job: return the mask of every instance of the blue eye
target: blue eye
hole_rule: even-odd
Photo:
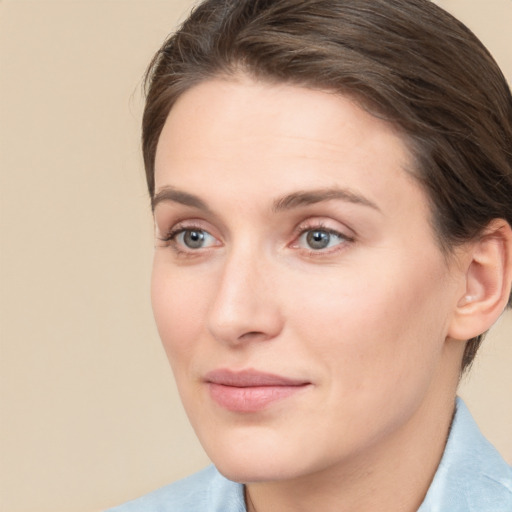
[[[186,247],[188,249],[195,250],[213,246],[216,242],[216,239],[210,234],[208,232],[201,229],[183,229],[172,235],[171,239],[174,239],[176,243]]]
[[[334,231],[323,229],[311,229],[303,232],[299,238],[299,245],[304,246],[311,250],[318,251],[330,248],[339,244],[346,240],[346,237]]]

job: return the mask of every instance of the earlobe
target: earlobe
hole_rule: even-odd
[[[510,296],[512,277],[512,230],[509,224],[501,219],[495,219],[487,227],[478,239],[468,244],[467,249],[465,284],[465,289],[456,306],[455,312],[450,326],[449,335],[452,339],[466,340],[476,337],[489,329],[502,313],[506,306]]]

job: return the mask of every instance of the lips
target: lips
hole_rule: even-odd
[[[208,387],[211,398],[220,406],[234,412],[243,412],[247,413],[260,411],[268,407],[273,403],[292,396],[308,387],[311,383],[303,380],[293,379],[278,375],[252,370],[246,370],[238,372],[225,369],[220,369],[208,373],[204,379]]]

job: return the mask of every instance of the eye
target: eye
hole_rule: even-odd
[[[168,247],[174,250],[180,256],[194,256],[202,254],[204,250],[223,245],[218,239],[200,225],[195,225],[188,222],[180,222],[172,227],[163,238],[159,233],[160,231],[157,226],[157,237],[162,243],[161,247]]]
[[[206,231],[201,229],[189,228],[191,229],[182,229],[170,235],[169,239],[174,241],[175,243],[188,249],[195,250],[210,247],[216,245],[216,239]]]
[[[336,231],[324,228],[316,228],[305,230],[299,236],[297,245],[301,248],[305,248],[314,251],[321,251],[326,249],[330,249],[350,239],[348,237]]]

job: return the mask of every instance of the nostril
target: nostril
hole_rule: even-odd
[[[246,340],[246,341],[252,339],[265,338],[269,336],[264,333],[259,331],[250,331],[239,336],[239,340],[243,341]]]

